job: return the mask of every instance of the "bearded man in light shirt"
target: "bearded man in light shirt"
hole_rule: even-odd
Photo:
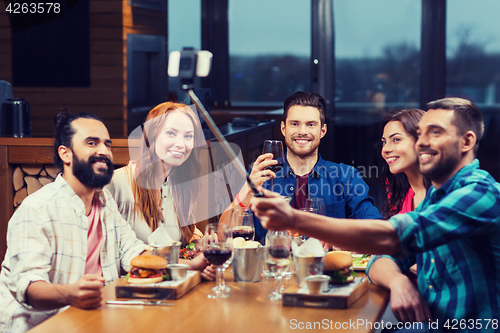
[[[85,113],[75,115],[68,112],[62,112],[56,117],[55,162],[63,171],[54,181],[26,198],[9,221],[7,236],[7,250],[0,275],[0,332],[21,332],[26,331],[57,313],[59,309],[69,305],[86,309],[98,308],[102,300],[101,290],[105,284],[119,278],[121,270],[128,271],[131,259],[144,252],[144,243],[139,240],[118,211],[115,201],[107,190],[101,190],[111,179],[114,168],[112,162],[111,142],[108,131],[100,119],[94,115]]]

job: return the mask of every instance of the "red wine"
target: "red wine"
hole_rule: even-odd
[[[204,255],[206,259],[207,260],[212,264],[216,266],[220,266],[224,264],[231,256],[231,251],[226,249],[211,249],[207,250],[204,250]]]
[[[233,239],[237,237],[242,237],[246,240],[253,240],[254,235],[254,231],[252,227],[248,226],[238,226],[233,228]]]
[[[266,170],[270,170],[274,172],[275,173],[282,169],[282,168],[284,165],[284,163],[278,163],[278,164],[265,167],[264,169]]]
[[[268,249],[270,255],[274,258],[288,258],[290,254],[290,252],[289,248],[281,245],[279,246],[270,246]]]

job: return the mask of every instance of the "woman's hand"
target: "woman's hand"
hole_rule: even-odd
[[[201,251],[203,248],[203,243],[204,237],[200,237],[202,238],[193,239],[191,243],[194,243],[195,247],[196,250]]]
[[[205,267],[205,268],[201,273],[202,278],[206,280],[211,281],[215,280],[216,276],[216,270],[215,266],[211,265],[209,265]]]
[[[217,242],[218,240],[217,234],[214,234],[206,236],[206,235],[201,238],[194,240],[193,242],[195,245],[195,249],[199,251],[202,251],[203,249],[204,241],[208,236],[208,243]]]
[[[202,271],[209,264],[207,260],[205,260],[205,258],[202,252],[201,252],[195,256],[192,260],[180,259],[179,258],[179,263],[186,264],[188,265],[188,269],[191,270],[198,270]]]
[[[209,265],[209,263],[205,258],[203,252],[201,252],[195,256],[192,260],[186,260],[180,259],[180,262],[183,263],[188,264],[190,270],[197,270],[201,271],[201,276],[206,280],[212,281],[215,280],[216,276],[216,269],[213,265]]]

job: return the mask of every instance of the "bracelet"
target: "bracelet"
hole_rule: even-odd
[[[246,209],[250,208],[251,205],[247,207],[243,204],[239,198],[239,193],[237,193],[235,198],[236,200],[236,201],[240,207],[246,210]]]

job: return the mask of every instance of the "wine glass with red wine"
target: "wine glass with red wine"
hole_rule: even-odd
[[[205,258],[208,262],[216,267],[216,279],[217,285],[214,293],[207,294],[207,298],[227,298],[230,294],[226,292],[223,282],[224,263],[231,258],[232,252],[232,233],[230,227],[225,224],[209,223],[206,227],[205,237],[203,243],[203,251]]]
[[[271,275],[275,277],[276,281],[276,289],[270,293],[268,297],[272,300],[282,300],[282,280],[283,276],[292,263],[291,248],[291,238],[287,231],[268,231],[266,236],[265,255],[265,262]]]
[[[245,210],[243,209],[235,208],[233,212],[232,219],[231,224],[232,222],[232,234],[233,238],[241,237],[245,239],[245,241],[254,240],[255,228],[254,226],[253,215],[249,208]]]
[[[278,161],[277,164],[265,167],[265,169],[269,169],[275,173],[282,169],[284,165],[284,154],[283,145],[281,141],[277,140],[265,140],[263,145],[263,149],[262,154],[269,153],[273,153],[273,159]],[[271,178],[271,190],[273,190],[273,178]]]

